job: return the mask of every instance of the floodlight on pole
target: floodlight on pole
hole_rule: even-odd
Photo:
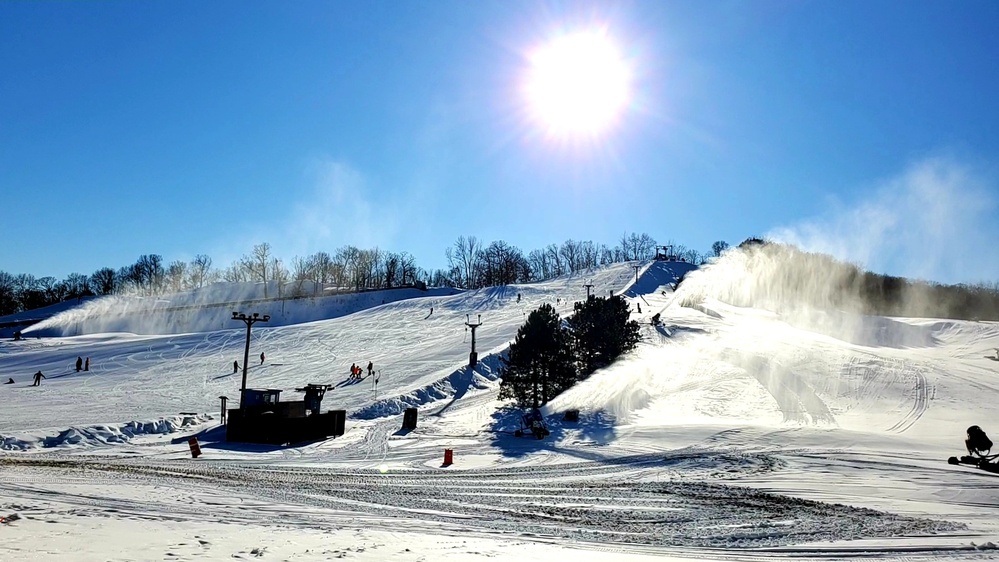
[[[242,411],[245,407],[245,395],[250,341],[252,325],[257,322],[269,322],[270,316],[265,314],[261,317],[258,313],[254,313],[250,316],[234,311],[232,314],[232,320],[239,320],[244,322],[247,327],[244,356],[242,379],[240,394],[240,408]]]

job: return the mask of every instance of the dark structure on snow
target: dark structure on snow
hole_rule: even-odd
[[[229,409],[226,436],[227,441],[279,445],[319,440],[344,435],[346,414],[345,410],[333,410],[320,413],[321,403],[330,385],[320,384],[309,384],[297,390],[305,393],[304,400],[280,402],[281,389],[247,389],[243,392],[244,402],[239,408]]]

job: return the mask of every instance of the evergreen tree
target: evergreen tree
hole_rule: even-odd
[[[612,363],[618,356],[634,348],[640,339],[638,322],[629,319],[630,315],[628,303],[621,296],[613,296],[606,298],[591,296],[585,303],[576,303],[576,314],[568,320],[569,328],[580,365],[579,372],[584,376]]]
[[[507,354],[502,360],[500,398],[514,398],[520,405],[538,407],[577,382],[570,340],[554,307],[546,303],[530,314],[525,324],[518,329],[518,333]]]

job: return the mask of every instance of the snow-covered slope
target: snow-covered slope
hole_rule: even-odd
[[[709,559],[975,558],[990,555],[999,532],[991,512],[999,502],[999,480],[985,473],[946,465],[944,458],[961,452],[964,429],[976,423],[993,432],[991,410],[999,398],[997,323],[867,317],[843,311],[808,311],[782,301],[769,309],[732,306],[711,291],[711,267],[691,275],[693,289],[675,295],[671,287],[685,272],[675,263],[654,263],[624,264],[542,283],[388,302],[325,321],[253,328],[249,386],[290,390],[307,382],[336,384],[323,406],[349,410],[347,433],[336,440],[285,448],[226,444],[211,423],[195,427],[129,423],[218,410],[218,395],[238,396],[232,360],[242,360],[245,329],[241,326],[202,333],[148,336],[116,333],[0,342],[0,378],[15,377],[17,384],[0,386],[0,433],[15,451],[1,458],[7,470],[33,486],[0,485],[0,496],[60,523],[84,503],[124,530],[132,527],[121,511],[184,522],[186,532],[212,533],[222,545],[242,534],[212,525],[204,516],[271,530],[274,512],[300,545],[316,545],[315,534],[336,524],[352,532],[332,539],[341,553],[376,560],[373,548],[388,545],[394,558],[443,557],[444,535],[476,536],[476,547],[462,548],[456,559],[545,559],[545,542],[582,548],[581,560],[597,549],[620,559],[704,558]],[[637,349],[546,405],[552,436],[544,441],[513,437],[519,413],[498,400],[498,358],[530,311],[545,301],[567,316],[592,282],[596,294],[621,293],[630,299],[644,339]],[[464,322],[482,317],[476,336],[481,362],[474,372],[466,368],[470,339]],[[370,361],[380,373],[377,389],[371,379],[350,385],[347,368]],[[191,462],[184,441],[187,431],[199,431],[206,457]],[[421,408],[417,431],[401,431],[400,409],[412,405]],[[308,549],[270,542],[271,548],[296,559],[323,559]],[[513,535],[529,545],[513,552],[487,542]],[[76,356],[91,357],[91,371],[76,373]],[[28,376],[41,368],[50,378],[30,388]],[[90,532],[76,523],[50,539]],[[441,467],[442,449],[454,450],[456,465]],[[562,421],[562,411],[580,408],[580,422]],[[734,286],[730,262],[720,264],[727,285]],[[345,550],[363,539],[369,554]],[[248,555],[250,550],[231,546],[227,554]],[[403,529],[405,537],[378,534]],[[146,485],[169,493],[147,493]]]

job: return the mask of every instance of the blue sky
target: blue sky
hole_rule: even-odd
[[[285,260],[348,244],[410,252],[425,269],[444,266],[444,251],[460,234],[507,241],[526,251],[570,238],[613,244],[626,230],[708,251],[712,242],[766,234],[832,253],[879,271],[949,282],[999,280],[996,214],[999,197],[999,2],[776,2],[744,2],[193,2],[0,2],[0,271],[57,276],[131,264],[140,254],[159,253],[168,262],[206,252],[220,268],[265,241]],[[554,137],[533,119],[522,88],[535,52],[563,35],[601,29],[630,69],[629,100],[614,123],[600,134]]]

